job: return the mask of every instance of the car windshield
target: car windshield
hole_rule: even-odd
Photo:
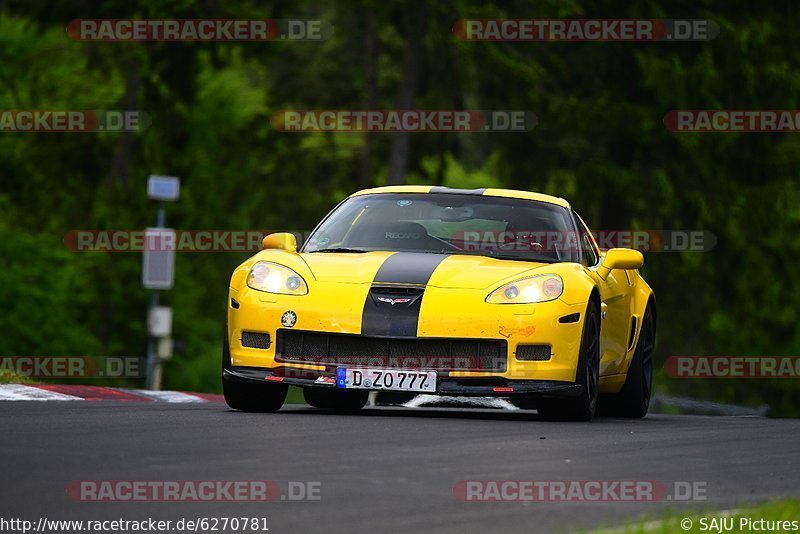
[[[369,194],[352,197],[344,202],[328,216],[312,234],[302,252],[347,252],[392,251],[481,255],[507,259],[542,262],[580,262],[580,256],[569,212],[566,208],[544,202],[510,198],[469,194],[435,193],[431,194]]]

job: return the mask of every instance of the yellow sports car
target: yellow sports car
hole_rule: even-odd
[[[463,190],[432,186],[391,186],[360,191],[347,198],[322,220],[299,251],[293,233],[270,234],[263,239],[264,249],[240,265],[231,276],[222,375],[225,400],[232,409],[273,412],[283,405],[289,384],[302,387],[306,401],[314,407],[335,411],[353,411],[365,406],[370,391],[456,396],[505,397],[523,408],[535,408],[543,419],[590,420],[596,412],[625,417],[644,417],[651,396],[656,313],[654,293],[638,272],[644,261],[641,252],[629,249],[599,250],[592,234],[564,199],[531,192],[497,189]]]

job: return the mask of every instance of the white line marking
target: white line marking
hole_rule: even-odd
[[[133,393],[148,397],[158,401],[173,403],[200,403],[207,402],[206,400],[200,397],[186,393],[175,391],[164,391],[142,390],[137,390]]]
[[[59,401],[82,400],[82,398],[74,396],[20,384],[0,384],[0,400],[15,401]]]
[[[518,410],[518,408],[510,402],[503,398],[483,397],[456,397],[448,396],[426,395],[423,394],[402,405],[409,408],[421,407],[427,404],[444,403],[453,404],[464,407],[481,408],[491,408],[511,410]]]

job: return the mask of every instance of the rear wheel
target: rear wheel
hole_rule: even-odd
[[[648,412],[652,392],[653,376],[653,356],[655,340],[655,320],[651,305],[648,305],[643,318],[639,340],[627,374],[625,384],[619,393],[601,396],[599,410],[601,415],[614,417],[643,418]]]
[[[536,404],[537,410],[542,418],[548,420],[579,421],[590,421],[596,412],[598,395],[600,349],[600,320],[598,307],[594,302],[590,301],[587,308],[583,331],[576,375],[576,382],[582,386],[580,396],[572,398],[540,398]]]
[[[356,411],[364,407],[367,403],[369,392],[365,390],[361,391],[351,391],[335,388],[305,387],[303,390],[304,397],[307,403],[313,407],[320,409],[342,412],[349,412]]]

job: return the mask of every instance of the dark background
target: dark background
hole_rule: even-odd
[[[798,109],[798,7],[794,3],[661,1],[413,2],[99,1],[0,1],[0,108],[5,109],[140,109],[152,116],[152,126],[139,133],[0,133],[0,351],[0,355],[141,355],[145,351],[148,292],[141,287],[140,253],[72,252],[62,243],[66,232],[77,229],[138,229],[154,224],[156,206],[144,193],[149,173],[181,176],[182,198],[168,207],[167,224],[178,229],[310,229],[336,202],[359,188],[393,182],[524,189],[565,196],[593,229],[699,230],[713,233],[719,241],[711,251],[647,253],[643,274],[656,291],[659,309],[658,366],[670,355],[797,356],[798,252],[800,133],[672,133],[661,122],[666,112],[675,109]],[[179,253],[175,287],[161,299],[175,310],[173,331],[183,348],[166,367],[165,388],[219,391],[219,363],[228,277],[248,253]],[[321,42],[165,43],[79,42],[68,39],[65,24],[76,18],[304,18],[325,20],[336,28],[331,39]],[[286,134],[271,127],[271,113],[286,109],[393,109],[527,109],[538,115],[538,126],[526,133],[421,133],[412,135],[341,133]],[[588,43],[571,42],[503,43],[460,41],[450,29],[461,18],[563,18],[707,18],[720,25],[720,35],[710,42]],[[659,376],[657,390],[754,406],[770,404],[772,415],[798,415],[796,380],[677,380]]]

